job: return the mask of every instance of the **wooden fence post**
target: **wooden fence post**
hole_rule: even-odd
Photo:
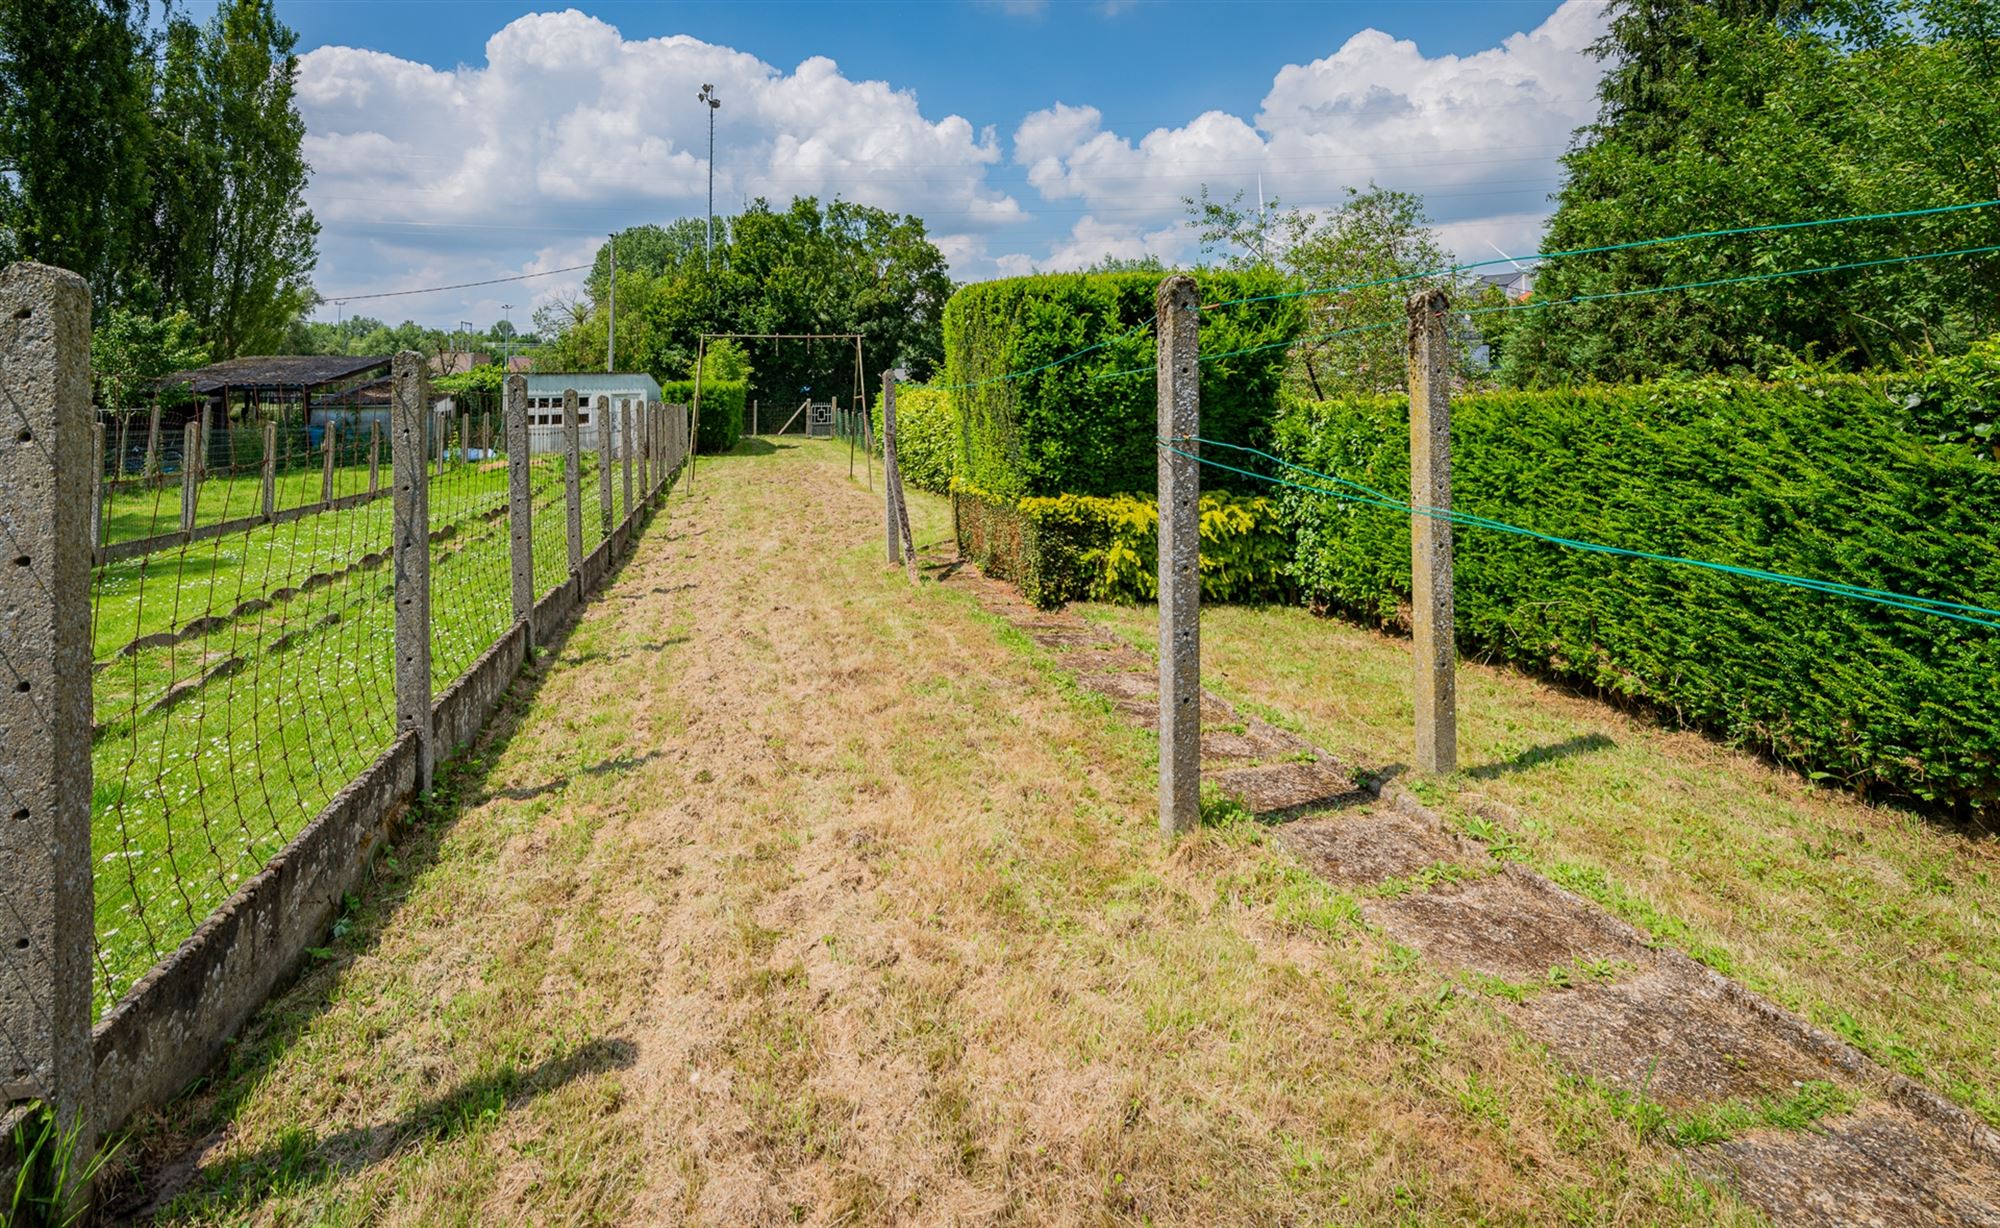
[[[1156,365],[1158,456],[1159,739],[1159,820],[1162,836],[1170,840],[1195,829],[1199,821],[1200,774],[1199,525],[1199,300],[1196,282],[1184,274],[1164,279],[1156,295],[1157,337]]]
[[[93,425],[89,365],[90,299],[84,279],[63,270],[23,262],[0,271],[0,380],[12,409],[0,451],[0,522],[6,526],[10,563],[0,569],[0,651],[8,665],[0,710],[0,791],[6,798],[0,816],[0,1120],[22,1102],[42,1101],[64,1130],[77,1130],[79,1167],[95,1153],[92,973],[93,950],[90,555],[74,548],[89,530]],[[12,1191],[16,1156],[0,1137],[0,1198]]]
[[[565,478],[566,485],[568,561],[573,578],[581,573],[583,550],[580,468],[581,452],[578,396],[575,389],[566,389],[564,395]]]
[[[503,421],[508,467],[512,615],[516,623],[531,620],[535,596],[533,549],[530,437],[527,406],[527,381],[525,375],[516,374],[506,377]],[[533,644],[534,630],[530,625],[529,640]]]
[[[430,553],[425,425],[432,416],[426,405],[424,359],[419,352],[405,350],[392,358],[391,470],[394,491],[392,539],[397,721],[398,734],[414,732],[418,740],[417,788],[420,793],[429,790],[435,758],[431,665]]]
[[[333,418],[329,414],[323,430],[322,503],[323,507],[330,507],[334,498],[334,486],[337,439],[337,429]]]
[[[200,476],[201,423],[191,419],[184,428],[182,470],[181,532],[190,534],[195,526],[198,504]]]
[[[275,519],[276,507],[276,474],[277,422],[266,421],[263,431],[263,452],[261,470],[261,510],[263,519],[268,523]]]
[[[1449,773],[1456,769],[1455,671],[1455,633],[1453,571],[1454,535],[1448,515],[1451,505],[1450,456],[1450,357],[1446,329],[1447,295],[1438,288],[1413,294],[1408,303],[1409,383],[1411,465],[1412,625],[1415,684],[1415,768],[1425,773]]]

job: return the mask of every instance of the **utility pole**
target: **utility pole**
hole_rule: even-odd
[[[512,304],[502,304],[503,312],[503,321],[507,324],[506,335],[502,337],[503,351],[503,377],[510,373],[509,368],[511,361],[511,344],[513,337],[513,331],[511,325],[511,314]]]
[[[609,264],[609,302],[607,336],[607,373],[615,373],[615,311],[616,281],[615,235],[608,235]]]
[[[714,195],[714,135],[715,113],[722,104],[712,84],[704,83],[698,93],[698,101],[705,103],[708,109],[709,130],[708,181],[708,199],[705,254],[705,271],[712,270]]]

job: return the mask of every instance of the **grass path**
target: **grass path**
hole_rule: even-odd
[[[1428,802],[1502,857],[1525,862],[1684,952],[1767,995],[2000,1127],[2000,839],[1866,803],[1693,733],[1672,731],[1505,669],[1467,663],[1459,669],[1460,774],[1415,785]],[[1409,642],[1283,608],[1215,607],[1203,616],[1204,681],[1230,700],[1299,730],[1348,762],[1375,767],[1408,761],[1411,721]],[[1091,606],[1086,614],[1148,650],[1156,634],[1154,611]]]
[[[914,589],[882,564],[877,507],[831,446],[757,443],[701,468],[694,494],[675,493],[627,565],[403,840],[308,976],[258,1016],[215,1079],[138,1128],[133,1145],[164,1223],[974,1223],[1731,1224],[1755,1217],[1690,1177],[1614,1097],[1568,1077],[1497,1012],[1364,923],[1354,899],[1309,877],[1252,824],[1202,832],[1167,854],[1155,838],[1151,739],[1063,680],[1042,650],[946,585]],[[912,494],[919,542],[948,537],[944,506]]]

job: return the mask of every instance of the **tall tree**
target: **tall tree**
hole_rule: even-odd
[[[145,145],[150,134],[146,67],[151,45],[144,31],[145,10],[125,0],[8,0],[0,5],[0,261],[30,259],[65,267],[85,276],[99,302],[117,302],[128,289],[133,236],[147,201]]]
[[[1602,82],[1600,116],[1565,157],[1566,177],[1543,251],[1606,247],[1656,236],[1799,220],[1891,212],[2000,198],[2000,111],[1993,6],[1953,0],[1823,0],[1813,3],[1617,0],[1610,36],[1599,51],[1615,63]],[[1896,263],[1806,277],[1741,281],[1745,276],[2000,245],[2000,208],[1632,248],[1547,262],[1535,291],[1543,308],[1527,312],[1508,333],[1502,372],[1515,383],[1646,379],[1683,371],[1769,371],[1807,356],[1852,367],[1895,364],[1914,354],[1957,351],[2000,325],[2000,259],[1991,255]],[[1659,296],[1632,292],[1707,282]]]
[[[296,77],[295,34],[277,19],[273,0],[227,0],[198,35],[183,27],[170,34],[164,99],[176,102],[177,140],[161,145],[159,178],[175,190],[154,209],[161,231],[153,254],[175,300],[185,304],[220,357],[273,348],[281,342],[289,322],[314,299],[309,278],[316,261],[317,224],[303,201],[309,170],[302,154],[304,127],[294,101]],[[191,250],[191,240],[212,240]]]

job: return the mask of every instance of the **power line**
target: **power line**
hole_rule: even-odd
[[[523,281],[530,279],[593,268],[590,263],[524,274],[441,286],[383,292],[321,296],[322,300],[340,303],[417,295]]]

